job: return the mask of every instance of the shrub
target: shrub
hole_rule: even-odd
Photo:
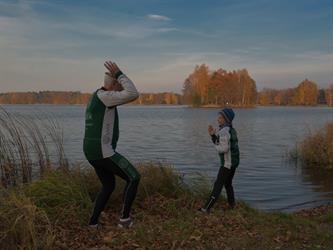
[[[326,169],[333,169],[333,123],[328,123],[325,127],[318,131],[309,134],[303,141],[298,144],[291,154],[291,157],[295,159],[299,159],[307,166],[314,167],[318,167]]]
[[[70,172],[63,169],[59,169],[50,171],[44,174],[42,178],[26,186],[25,191],[26,195],[31,198],[38,207],[43,209],[47,214],[51,221],[57,221],[61,222],[71,220],[77,220],[84,224],[87,220],[92,207],[92,201],[87,188],[87,185],[84,181],[84,173],[79,169],[72,169]]]
[[[54,239],[51,225],[45,212],[39,208],[27,197],[21,193],[11,191],[10,193],[4,190],[0,190],[0,249],[50,249]]]

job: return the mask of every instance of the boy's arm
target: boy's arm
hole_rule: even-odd
[[[219,139],[217,143],[215,143],[215,147],[219,154],[225,153],[229,151],[230,145],[229,146],[230,139],[229,128],[223,128],[219,133]]]
[[[214,135],[211,135],[211,139],[214,144],[217,144],[219,140],[218,139],[217,135],[216,134],[212,134]]]
[[[121,73],[117,80],[118,80],[121,85],[123,86],[123,90],[121,91],[114,91],[98,90],[97,95],[102,102],[108,107],[111,107],[120,105],[128,103],[132,101],[133,101],[139,97],[139,94],[135,86],[131,80],[125,75]]]

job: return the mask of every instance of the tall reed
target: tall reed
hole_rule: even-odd
[[[21,183],[30,183],[34,177],[38,177],[44,173],[47,169],[51,168],[52,162],[58,167],[64,168],[68,168],[69,164],[64,151],[63,142],[63,136],[62,131],[57,122],[44,114],[40,115],[25,116],[13,112],[9,112],[4,108],[0,106],[0,186],[5,187],[15,186]]]

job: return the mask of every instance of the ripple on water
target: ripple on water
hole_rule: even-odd
[[[234,125],[238,132],[241,155],[241,163],[234,178],[234,185],[237,197],[248,202],[255,207],[270,210],[281,209],[289,211],[310,207],[325,202],[333,200],[333,191],[332,178],[325,175],[319,176],[312,172],[299,170],[290,165],[286,160],[286,153],[294,146],[296,141],[303,137],[311,129],[317,129],[333,119],[332,109],[326,108],[276,107],[264,108],[260,107],[255,109],[237,109]],[[189,178],[201,174],[209,178],[213,182],[219,167],[219,159],[207,133],[208,124],[216,124],[217,109],[195,109],[183,107],[148,107],[128,106],[119,108],[120,124],[120,139],[118,145],[118,151],[134,162],[157,161],[172,164]],[[7,110],[30,116],[34,113],[42,114],[43,112],[56,118],[63,129],[66,154],[73,161],[83,161],[82,143],[84,131],[84,106],[23,105],[4,105]]]

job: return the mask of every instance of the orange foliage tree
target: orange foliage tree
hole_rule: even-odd
[[[183,95],[185,103],[196,106],[214,104],[223,106],[227,105],[238,106],[252,106],[256,104],[257,96],[257,90],[255,81],[250,76],[247,70],[245,69],[229,72],[223,69],[219,69],[210,73],[208,66],[204,64],[199,66],[196,66],[194,70],[186,79],[183,86]]]

